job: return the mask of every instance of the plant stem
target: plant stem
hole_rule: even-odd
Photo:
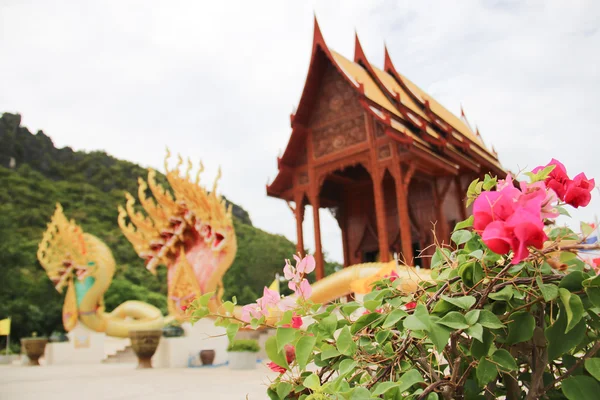
[[[546,386],[540,393],[540,397],[549,390],[553,388],[555,385],[568,377],[580,366],[584,363],[586,359],[593,357],[600,349],[600,342],[597,342],[591,349],[570,368],[563,374],[555,379],[552,383]]]

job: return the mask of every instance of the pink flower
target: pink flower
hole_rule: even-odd
[[[374,312],[380,314],[383,312],[383,309],[379,308],[381,309],[375,309]],[[366,315],[372,313],[368,310],[364,310],[366,311],[362,313],[364,314],[362,315]]]
[[[553,158],[546,166],[540,166],[535,168],[532,172],[536,173],[550,165],[555,165],[555,168],[551,171],[549,175],[545,181],[546,186],[554,191],[557,195],[559,199],[564,200],[565,194],[567,189],[567,185],[570,180],[567,174],[566,169],[562,163],[558,161]]]
[[[258,305],[264,310],[265,310],[271,307],[276,307],[280,300],[280,296],[277,291],[271,290],[264,286],[263,293],[263,297],[257,299]]]
[[[291,326],[291,327],[295,329],[299,329],[302,326],[303,322],[302,318],[299,316],[296,315],[292,317]]]
[[[284,347],[286,352],[286,360],[288,364],[289,364],[295,360],[295,349],[291,344],[290,346],[289,344]],[[266,365],[273,371],[282,374],[286,372],[285,368],[273,362],[270,362]]]
[[[291,280],[295,278],[295,274],[294,270],[289,261],[290,260],[286,260],[286,264],[283,269],[284,276],[286,280]]]
[[[584,173],[581,173],[574,177],[572,181],[568,182],[564,199],[565,202],[576,208],[580,207],[584,207],[588,205],[591,199],[591,191],[595,188],[595,183],[594,179],[588,179]]]
[[[593,258],[592,260],[593,266],[595,271],[600,274],[600,257],[598,258]]]
[[[389,275],[384,275],[383,279],[384,278],[389,278],[390,282],[394,282],[395,280],[399,278],[399,276],[396,271],[392,271]]]
[[[301,261],[298,256],[294,255],[294,257],[297,263],[296,265],[296,269],[298,273],[303,274],[308,274],[314,271],[316,265],[315,258],[311,255],[306,255]]]
[[[188,308],[188,306],[186,305],[184,305],[180,307],[181,310],[185,312]]]
[[[512,263],[516,264],[526,258],[529,253],[528,246],[541,248],[547,237],[543,230],[544,225],[543,216],[555,215],[552,205],[554,197],[551,190],[547,190],[543,181],[531,184],[521,183],[522,191],[513,186],[510,176],[499,185],[500,190],[495,192],[487,191],[481,193],[474,203],[474,229],[482,234],[483,241],[491,250],[498,254],[506,254],[512,249],[514,253]]]
[[[414,301],[412,302],[410,302],[405,305],[406,310],[411,310],[416,308],[417,303]]]
[[[270,362],[266,365],[273,371],[282,374],[286,372],[286,369],[280,366],[273,362]]]
[[[288,283],[289,288],[295,292],[295,294],[305,299],[308,299],[312,293],[312,288],[309,283],[307,279],[303,279],[299,284],[295,282],[289,282],[289,285]]]
[[[256,303],[252,303],[242,307],[241,318],[244,322],[249,323],[250,323],[253,318],[257,318],[258,319],[265,315],[264,312],[263,308],[261,307]]]

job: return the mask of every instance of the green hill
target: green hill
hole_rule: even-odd
[[[117,204],[124,204],[124,190],[137,194],[137,176],[146,176],[147,171],[136,164],[116,159],[103,152],[79,152],[68,148],[56,149],[50,138],[41,131],[34,134],[20,124],[20,115],[5,113],[0,120],[0,318],[12,316],[14,341],[35,331],[40,335],[62,330],[61,313],[63,297],[56,292],[36,258],[37,246],[57,203],[61,202],[67,216],[76,220],[86,232],[96,235],[107,243],[115,256],[118,266],[112,285],[105,295],[107,312],[126,300],[136,299],[154,304],[166,313],[166,268],[160,268],[157,277],[147,272],[130,244],[121,233],[117,223]],[[235,226],[238,243],[238,253],[235,261],[224,277],[225,297],[236,296],[241,304],[251,302],[261,295],[263,286],[269,284],[281,269],[285,258],[290,258],[295,251],[295,245],[283,236],[270,234],[252,226],[248,212],[233,204]],[[161,175],[157,178],[165,184],[166,179]]]

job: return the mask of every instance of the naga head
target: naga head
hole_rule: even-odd
[[[61,204],[57,204],[56,209],[38,247],[37,258],[58,292],[62,293],[65,287],[68,287],[63,310],[63,323],[67,332],[76,324],[78,315],[77,310],[81,300],[96,281],[100,264],[104,267],[103,276],[109,283],[114,273],[115,263],[110,252],[103,251],[106,246],[97,238],[84,232],[73,220],[68,220],[64,214]]]
[[[184,316],[183,310],[195,298],[205,293],[213,291],[218,293],[216,301],[219,301],[222,290],[222,277],[232,263],[237,250],[237,245],[232,217],[231,207],[227,207],[225,200],[216,193],[220,171],[210,192],[200,185],[200,175],[203,170],[202,163],[193,181],[190,176],[193,166],[190,160],[184,176],[180,175],[180,168],[183,163],[181,156],[176,167],[171,170],[167,164],[170,154],[168,150],[165,162],[166,177],[172,190],[172,194],[155,181],[156,174],[154,170],[149,170],[147,182],[140,178],[138,192],[139,201],[145,213],[136,211],[134,197],[127,192],[125,208],[119,206],[119,225],[139,256],[145,260],[146,268],[154,273],[159,265],[168,267],[168,303],[170,314],[180,317]],[[152,195],[153,199],[146,196],[148,188]]]

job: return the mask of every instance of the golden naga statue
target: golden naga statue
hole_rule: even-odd
[[[166,322],[159,309],[151,305],[138,301],[126,301],[110,313],[104,312],[104,294],[110,285],[115,271],[115,261],[110,250],[100,239],[83,231],[75,222],[66,218],[61,205],[57,204],[55,212],[39,245],[37,256],[39,261],[58,291],[62,293],[66,286],[67,290],[63,308],[63,325],[67,331],[73,330],[79,319],[86,327],[98,332],[104,332],[109,336],[127,337],[130,329],[152,329],[161,328]]]
[[[181,320],[185,319],[185,308],[196,298],[205,293],[216,293],[208,305],[215,311],[220,307],[223,290],[222,278],[233,262],[237,251],[237,245],[231,209],[217,192],[217,183],[220,178],[220,170],[210,192],[200,185],[201,163],[193,181],[190,176],[193,166],[190,160],[184,176],[180,175],[181,156],[175,169],[168,169],[168,149],[165,161],[166,177],[172,189],[172,194],[156,182],[155,170],[149,169],[147,182],[140,178],[138,192],[139,201],[145,213],[135,210],[135,198],[127,192],[125,208],[119,207],[119,226],[140,257],[144,259],[148,270],[154,274],[159,265],[167,266],[169,317],[164,318],[156,307],[139,301],[127,301],[110,313],[105,313],[103,297],[110,284],[115,271],[115,261],[109,248],[95,236],[85,233],[75,223],[66,218],[59,204],[39,247],[38,259],[59,292],[68,287],[63,309],[63,321],[66,331],[71,330],[79,320],[93,330],[113,336],[127,337],[130,329],[148,329],[159,328],[174,318]],[[389,263],[367,263],[346,268],[313,284],[311,300],[320,303],[326,303],[352,293],[368,293],[372,282],[394,271],[402,281],[402,289],[408,291],[415,290],[419,281],[430,278],[429,271],[406,266],[398,266],[393,261]],[[235,315],[241,316],[241,307],[236,307]],[[153,199],[146,196],[149,188]]]

